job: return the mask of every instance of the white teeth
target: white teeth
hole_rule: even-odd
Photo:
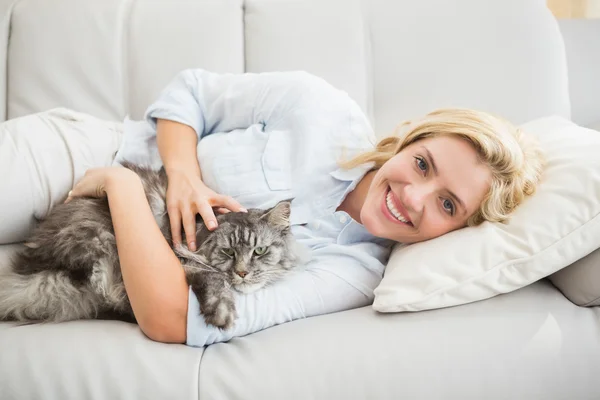
[[[388,209],[392,214],[394,217],[400,221],[408,224],[410,222],[405,218],[403,217],[401,213],[397,210],[392,201],[392,193],[393,192],[389,191],[386,197],[386,204]]]

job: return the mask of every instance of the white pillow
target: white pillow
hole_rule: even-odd
[[[547,164],[544,175],[536,193],[521,205],[507,224],[485,222],[481,226],[462,229],[432,240],[406,246],[398,245],[393,251],[382,281],[375,291],[374,309],[381,312],[417,311],[458,305],[481,300],[518,289],[543,278],[569,265],[600,247],[600,132],[581,127],[561,117],[547,117],[524,124],[521,128],[537,137],[545,153]]]

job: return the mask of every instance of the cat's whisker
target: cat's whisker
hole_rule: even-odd
[[[208,269],[203,268],[199,266],[187,264],[186,263],[185,267],[192,270],[196,271],[205,272],[215,273],[222,274],[223,272],[215,268],[211,267]]]
[[[261,278],[259,279],[267,284],[268,284],[272,283],[278,280],[283,276],[284,276],[286,271],[272,270],[270,271],[261,271],[261,273],[256,275],[255,276],[256,279]]]
[[[177,254],[181,256],[210,268],[214,268],[211,265],[207,264],[201,256],[189,250],[181,245],[177,245],[174,249],[176,253]]]
[[[202,261],[198,260],[193,260],[204,266],[210,269],[221,272],[221,271],[214,267]]]
[[[214,272],[223,273],[223,271],[222,271],[217,268],[205,263],[199,263],[210,270]]]
[[[199,270],[208,271],[218,273],[222,273],[224,272],[215,267],[208,264],[202,260],[197,257],[187,257],[189,260],[201,265],[207,269],[201,269],[203,268],[199,266],[186,264],[186,266]]]

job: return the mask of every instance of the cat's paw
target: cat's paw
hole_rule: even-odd
[[[212,296],[212,298],[206,299],[206,301],[201,302],[201,310],[204,316],[206,323],[221,329],[227,330],[233,327],[237,316],[234,300],[226,298],[217,298],[216,296]]]

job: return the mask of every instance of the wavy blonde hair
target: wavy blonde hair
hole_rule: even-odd
[[[481,111],[466,109],[449,108],[436,110],[426,115],[422,119],[403,122],[396,129],[394,135],[384,138],[378,142],[374,150],[360,154],[352,159],[342,163],[344,168],[352,168],[365,163],[374,162],[374,169],[379,169],[384,163],[409,145],[423,139],[441,136],[453,136],[465,140],[473,146],[480,161],[488,166],[492,175],[490,188],[479,208],[467,221],[468,226],[480,225],[483,221],[505,222],[525,197],[533,194],[541,177],[545,162],[542,152],[535,141],[506,120]]]

